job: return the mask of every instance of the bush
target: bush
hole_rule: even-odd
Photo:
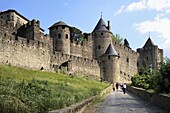
[[[160,63],[160,70],[159,68],[158,73],[156,77],[155,78],[155,84],[156,82],[155,86],[155,90],[160,93],[170,93],[170,59],[165,59],[165,61]]]
[[[170,75],[169,77],[170,73],[170,59],[165,59],[165,61],[160,63],[159,69],[156,71],[152,71],[151,73],[151,71],[146,69],[142,69],[141,73],[140,74],[142,75],[137,74],[133,76],[131,80],[132,80],[132,85],[138,87],[146,89],[154,89],[156,92],[161,93],[168,93],[166,94],[170,93]]]

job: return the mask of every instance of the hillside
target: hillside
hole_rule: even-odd
[[[38,71],[34,71],[21,68],[8,66],[4,65],[0,65],[0,113],[43,113],[47,112],[51,110],[62,108],[68,106],[72,104],[80,101],[94,95],[98,94],[102,89],[106,88],[109,84],[105,83],[102,83],[86,77],[82,77],[70,76],[59,73],[53,73]]]

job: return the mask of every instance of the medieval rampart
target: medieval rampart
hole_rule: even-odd
[[[14,33],[10,26],[3,26],[2,28],[1,26],[0,37],[0,63],[27,68],[35,69],[37,70],[44,69],[50,71],[54,71],[57,67],[57,69],[61,69],[61,67],[67,67],[67,72],[72,73],[80,75],[90,75],[96,78],[99,78],[99,69],[100,69],[96,60],[88,59],[89,54],[85,56],[87,58],[83,58],[82,55],[83,49],[81,49],[85,46],[89,49],[87,45],[82,46],[84,45],[79,44],[74,46],[75,51],[76,55],[69,55],[58,52],[53,53],[51,50],[52,50],[51,46],[48,42],[46,43],[40,41],[34,40],[30,40],[26,38],[20,37],[14,34],[13,36],[13,32]],[[81,56],[77,56],[78,51],[78,47],[76,46],[80,46]],[[44,38],[49,38],[48,36],[44,36]],[[86,54],[86,52],[83,53]]]
[[[0,62],[4,64],[9,64],[15,66],[24,67],[34,69],[40,70],[39,69],[43,68],[47,70],[50,70],[50,66],[49,68],[50,62],[49,45],[47,44],[36,41],[29,40],[29,42],[27,39],[19,37],[14,37],[16,36],[12,35],[9,37],[4,37],[0,36]]]
[[[54,52],[56,53],[51,56],[51,68],[56,71],[59,69],[63,68],[61,67],[66,67],[66,68],[65,72],[66,71],[71,74],[84,75],[88,75],[92,76],[96,78],[99,78],[100,69],[97,61],[95,60],[90,59],[77,56],[72,55],[64,54],[60,52]]]
[[[119,59],[120,61],[119,60],[120,64],[120,79],[123,83],[124,82],[130,81],[131,77],[138,72],[137,67],[137,59],[139,55],[138,53],[127,47],[122,44],[119,44],[115,42],[113,42],[113,45],[114,47],[118,53],[120,57]]]

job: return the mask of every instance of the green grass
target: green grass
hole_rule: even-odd
[[[64,75],[59,73],[53,73],[38,71],[34,71],[21,68],[2,65],[0,65],[0,113],[45,113],[51,110],[63,108],[95,95],[108,86],[110,84],[104,83],[102,83],[92,79],[85,77],[80,77]]]

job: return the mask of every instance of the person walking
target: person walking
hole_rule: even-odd
[[[124,94],[126,93],[126,84],[123,83],[122,85],[122,89]]]
[[[116,91],[118,91],[119,83],[117,81],[116,86]]]
[[[112,87],[113,91],[115,91],[115,87],[113,82]]]

